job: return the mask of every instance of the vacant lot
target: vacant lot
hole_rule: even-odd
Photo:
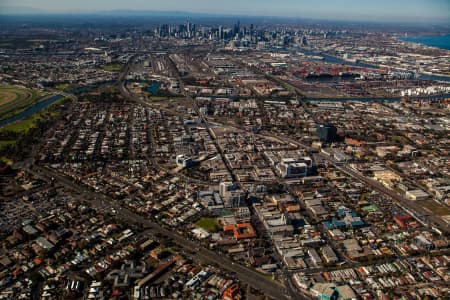
[[[450,215],[450,209],[440,204],[435,201],[431,200],[425,200],[423,201],[418,201],[418,202],[421,206],[425,208],[434,214],[440,216],[446,216]]]

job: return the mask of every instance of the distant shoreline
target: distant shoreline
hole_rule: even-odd
[[[418,44],[425,46],[437,48],[445,50],[450,50],[450,33],[445,33],[447,34],[429,34],[410,36],[401,36],[397,37],[397,39],[404,42],[408,42]]]

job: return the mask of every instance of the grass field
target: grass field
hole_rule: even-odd
[[[165,96],[153,96],[149,93],[147,93],[147,99],[150,101],[160,101],[169,100],[169,98]]]
[[[17,99],[19,96],[18,94],[12,91],[4,90],[5,91],[0,91],[0,106],[3,105],[4,105]]]
[[[153,95],[149,92],[145,92],[143,93],[147,96],[147,100],[152,102],[167,101],[171,100],[175,101],[184,100],[185,98],[181,96],[155,96]]]
[[[2,127],[1,127],[0,131],[8,131],[18,133],[25,133],[29,130],[34,127],[36,123],[40,118],[40,114],[36,113],[30,117],[19,121],[8,124]]]
[[[31,93],[27,90],[23,88],[19,87],[11,86],[0,86],[0,107],[6,106],[9,103],[15,101],[19,101],[24,100],[31,96]]]
[[[72,85],[66,83],[64,84],[59,84],[54,87],[58,90],[65,91],[66,91],[72,88]]]
[[[8,85],[0,86],[0,120],[5,119],[19,113],[24,110],[28,107],[35,104],[43,95],[42,93],[21,87]]]
[[[42,132],[42,128],[38,128],[40,120],[46,127],[52,119],[53,121],[60,112],[55,106],[66,101],[66,99],[64,98],[55,102],[46,108],[34,114],[29,117],[13,123],[0,127],[0,161],[11,163],[17,159],[22,159],[30,150],[31,145],[38,142],[40,138],[40,134],[36,134],[36,132]]]
[[[196,222],[195,225],[204,229],[209,232],[215,232],[219,230],[220,228],[220,226],[216,220],[211,218],[202,218]]]
[[[15,140],[0,140],[0,152],[7,151],[7,149],[4,149],[8,146],[17,144]],[[0,161],[7,163],[12,163],[12,160],[7,157],[3,156],[0,156]]]
[[[105,71],[114,72],[120,72],[122,70],[123,66],[122,64],[114,63],[110,64],[107,64],[103,66],[103,68]]]
[[[12,140],[0,140],[0,149],[1,149],[6,146],[10,145],[15,144],[16,141]]]
[[[66,100],[65,98],[62,98],[41,111],[34,114],[26,118],[19,121],[8,124],[0,128],[0,133],[3,131],[7,131],[16,133],[20,134],[24,134],[32,128],[37,126],[37,122],[41,119],[46,118],[52,118],[56,116],[56,112],[52,111],[52,107],[59,104]]]

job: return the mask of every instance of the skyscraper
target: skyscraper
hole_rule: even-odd
[[[237,21],[237,22],[234,27],[234,35],[237,36],[235,35],[239,34],[240,30],[240,21]]]
[[[318,124],[316,130],[317,133],[321,141],[328,143],[330,143],[336,140],[337,136],[337,128],[331,123],[326,123],[324,124]]]
[[[219,26],[219,39],[222,39],[220,40],[224,39],[223,28],[223,26]]]

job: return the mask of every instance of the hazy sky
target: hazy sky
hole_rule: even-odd
[[[423,21],[450,22],[450,0],[444,0],[157,0],[32,0],[0,0],[0,11],[10,13],[33,12],[33,7],[38,12],[66,13],[108,11],[113,10],[170,10],[222,14],[256,15],[267,16],[284,16],[306,18],[346,19],[353,20],[376,20],[383,21],[387,20],[410,21]]]

